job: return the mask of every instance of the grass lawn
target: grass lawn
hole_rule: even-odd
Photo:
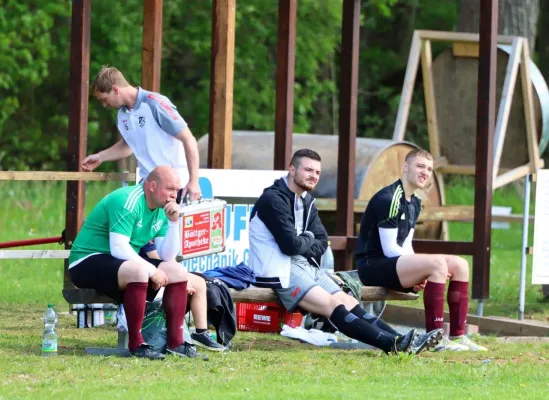
[[[108,357],[82,356],[85,346],[112,346],[116,341],[115,328],[75,329],[74,317],[62,314],[59,327],[60,347],[58,358],[44,358],[40,357],[41,315],[42,307],[32,306],[2,307],[0,311],[0,368],[2,375],[0,398],[68,398],[133,398],[248,399],[294,398],[313,399],[362,399],[373,398],[396,399],[419,398],[470,399],[546,399],[549,392],[549,357],[547,345],[533,344],[510,345],[498,343],[495,338],[483,338],[478,341],[490,348],[490,353],[424,354],[420,356],[386,356],[374,351],[360,350],[347,351],[318,348],[275,335],[248,333],[239,333],[234,340],[235,350],[225,354],[211,354],[208,362],[169,357],[164,362]]]
[[[46,359],[39,356],[42,329],[41,314],[49,303],[55,303],[57,311],[66,312],[67,306],[61,295],[63,266],[59,260],[0,260],[0,364],[0,398],[96,398],[100,396],[126,398],[164,397],[169,398],[333,398],[337,399],[370,398],[402,399],[407,398],[544,399],[549,396],[549,344],[502,344],[492,337],[481,337],[478,342],[490,348],[489,353],[445,354],[424,354],[419,357],[403,356],[388,357],[373,351],[346,351],[314,348],[276,335],[239,333],[234,340],[235,350],[224,355],[212,354],[209,362],[169,358],[166,362],[84,356],[83,349],[88,346],[113,346],[116,342],[116,328],[75,329],[75,317],[64,314],[60,316],[59,335],[60,356]],[[63,229],[65,216],[65,184],[53,182],[0,182],[0,241],[58,236]],[[485,304],[485,314],[515,317],[517,313],[521,235],[521,224],[512,224],[509,230],[493,230],[490,299]],[[531,260],[529,262],[526,310],[528,317],[547,320],[549,315],[547,304],[541,302],[540,287],[531,285]],[[454,179],[447,187],[448,204],[472,204],[474,196],[470,179]],[[513,213],[522,213],[522,202],[512,187],[496,191],[494,204],[513,206]],[[103,195],[116,188],[116,184],[92,183],[87,186],[87,213]],[[450,226],[451,240],[472,240],[472,224],[455,223]],[[422,307],[421,301],[403,303]],[[55,244],[38,248],[61,249]],[[473,300],[471,312],[477,308]]]

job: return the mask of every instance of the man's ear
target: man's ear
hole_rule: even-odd
[[[113,85],[112,88],[112,92],[113,90],[115,94],[118,95],[119,93],[120,88],[116,85]]]
[[[291,176],[295,176],[296,168],[292,165],[290,165],[289,170],[289,172]]]

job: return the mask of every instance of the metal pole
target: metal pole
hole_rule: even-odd
[[[523,321],[525,308],[525,292],[526,280],[527,258],[528,237],[529,231],[529,214],[530,196],[531,174],[527,174],[525,178],[524,206],[523,221],[522,243],[521,250],[521,257],[520,282],[519,291],[519,312],[518,319]]]
[[[482,317],[483,315],[484,304],[482,299],[480,299],[479,301],[478,299],[477,310],[477,315],[478,317]]]

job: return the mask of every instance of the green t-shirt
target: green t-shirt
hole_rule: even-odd
[[[84,223],[73,244],[69,258],[69,264],[91,254],[97,253],[110,254],[109,236],[110,232],[121,234],[130,238],[130,244],[137,253],[146,244],[155,237],[164,237],[167,231],[168,221],[163,208],[151,210],[147,206],[142,184],[118,189],[103,198],[94,208]]]

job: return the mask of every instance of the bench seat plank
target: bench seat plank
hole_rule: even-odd
[[[416,293],[405,293],[396,291],[382,287],[376,287],[364,286],[362,289],[362,300],[367,301],[392,300],[414,300],[419,297]],[[73,304],[108,303],[113,303],[112,299],[98,293],[92,289],[63,289],[63,296],[68,303]],[[272,302],[279,303],[277,296],[271,289],[251,287],[245,290],[237,291],[231,288],[231,293],[235,302]]]

